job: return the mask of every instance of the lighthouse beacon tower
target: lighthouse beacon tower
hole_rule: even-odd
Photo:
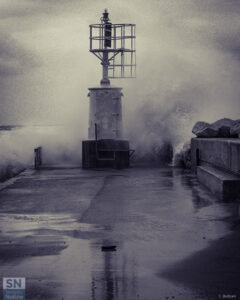
[[[123,139],[122,132],[122,88],[118,87],[111,87],[109,78],[130,78],[135,77],[136,73],[135,27],[135,24],[114,24],[110,23],[109,15],[106,9],[101,19],[101,24],[90,24],[90,50],[96,57],[100,59],[102,67],[102,78],[100,83],[100,87],[89,88],[90,110],[89,117],[88,140],[82,141],[82,168],[125,168],[129,167],[130,157],[133,152],[129,147],[129,142]]]

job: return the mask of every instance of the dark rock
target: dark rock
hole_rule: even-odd
[[[194,126],[192,131],[197,137],[206,138],[214,138],[218,137],[222,138],[237,137],[240,133],[240,120],[235,121],[231,119],[227,118],[223,118],[211,124],[204,122],[197,122]]]
[[[200,131],[204,129],[209,126],[210,126],[210,124],[206,122],[201,121],[197,121],[199,122],[195,123],[194,128],[193,126],[192,132],[195,134]]]
[[[230,127],[224,126],[223,126],[220,128],[219,129],[218,133],[219,137],[228,137],[232,136],[230,134]]]
[[[214,128],[218,129],[222,127],[222,126],[231,127],[235,121],[231,119],[227,118],[223,118],[221,119],[220,119],[211,124]]]
[[[214,129],[218,130],[218,136],[221,137],[231,137],[230,130],[234,122],[232,119],[227,118],[223,118],[211,124],[211,125]]]
[[[238,120],[234,121],[230,129],[230,132],[231,136],[237,136],[237,134],[239,138],[240,132],[240,119]]]
[[[210,138],[218,137],[218,130],[212,127],[212,125],[206,122],[198,121],[194,126],[192,130],[192,134],[193,132],[197,137],[201,137]]]

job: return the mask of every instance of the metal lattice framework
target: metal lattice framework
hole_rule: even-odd
[[[102,23],[100,24],[90,24],[90,52],[91,52],[100,59],[103,66],[103,78],[100,84],[109,84],[109,78],[132,78],[136,77],[136,50],[135,46],[136,32],[136,24],[113,24],[109,22],[108,13],[106,9],[101,19]]]

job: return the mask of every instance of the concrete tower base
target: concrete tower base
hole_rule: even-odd
[[[129,142],[125,140],[101,139],[103,140],[87,140],[82,142],[82,167],[86,169],[91,168],[128,168],[130,165],[130,157],[132,152],[129,148]]]
[[[106,86],[101,86],[103,87],[89,88],[89,93],[90,107],[88,136],[89,140],[82,141],[82,168],[128,168],[130,164],[130,157],[132,152],[129,148],[129,142],[122,139],[122,106],[121,101],[122,95],[121,88]]]

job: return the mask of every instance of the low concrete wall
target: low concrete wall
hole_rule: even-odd
[[[193,138],[191,141],[191,166],[192,170],[197,176],[200,182],[208,188],[219,198],[225,201],[232,200],[240,200],[240,139],[220,138]]]
[[[191,143],[192,170],[196,173],[196,168],[198,164],[202,164],[206,163],[212,166],[215,166],[227,171],[240,175],[240,139],[216,138],[192,138]]]

